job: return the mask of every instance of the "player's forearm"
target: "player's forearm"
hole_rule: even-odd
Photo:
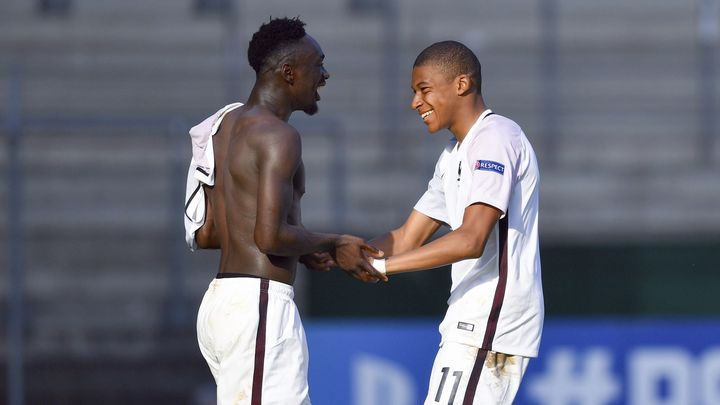
[[[275,231],[256,231],[255,241],[259,249],[266,254],[278,256],[299,256],[320,251],[332,251],[341,235],[310,232],[301,226],[289,225],[285,224]]]
[[[395,246],[396,236],[392,234],[394,232],[389,232],[376,237],[370,240],[368,244],[373,246],[381,250],[388,256],[396,254]]]
[[[409,240],[406,236],[403,228],[399,228],[381,235],[369,241],[368,244],[378,248],[384,252],[386,256],[398,255],[406,252],[418,247],[422,244],[422,241],[414,240]]]
[[[436,240],[418,248],[401,254],[398,254],[388,258],[385,264],[387,274],[392,274],[430,269],[448,265],[463,260],[480,257],[484,249],[486,238],[479,237],[463,230],[456,230]]]

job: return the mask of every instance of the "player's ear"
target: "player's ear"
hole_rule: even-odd
[[[281,67],[281,73],[284,80],[291,85],[295,84],[294,83],[294,71],[293,67],[289,64],[288,63],[284,63]]]
[[[460,74],[456,79],[456,87],[457,95],[462,96],[468,94],[472,89],[472,79],[466,74]]]

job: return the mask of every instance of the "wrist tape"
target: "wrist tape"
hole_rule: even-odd
[[[383,274],[386,274],[386,259],[379,259],[373,258],[371,265],[378,271]]]

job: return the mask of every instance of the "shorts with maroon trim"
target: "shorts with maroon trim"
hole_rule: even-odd
[[[489,405],[512,404],[529,361],[529,358],[521,356],[506,356],[504,364],[500,364],[496,353],[480,349],[476,347],[454,342],[443,342],[436,356],[431,374],[428,392],[424,405],[467,405],[476,404]]]
[[[308,353],[305,333],[293,298],[294,294],[292,286],[266,279],[247,277],[217,278],[211,282],[199,308],[197,323],[198,342],[202,354],[208,364],[217,384],[217,404],[277,405],[310,405],[307,379],[308,367]]]

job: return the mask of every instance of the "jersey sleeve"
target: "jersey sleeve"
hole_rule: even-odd
[[[476,141],[468,150],[467,157],[471,171],[471,186],[467,206],[477,203],[482,203],[490,205],[502,211],[504,217],[506,213],[515,181],[518,155],[510,140],[502,136],[493,137],[485,137]]]
[[[429,217],[445,223],[449,223],[448,215],[443,184],[443,167],[442,163],[445,153],[440,156],[435,168],[433,175],[428,184],[428,188],[414,207],[414,209]]]

